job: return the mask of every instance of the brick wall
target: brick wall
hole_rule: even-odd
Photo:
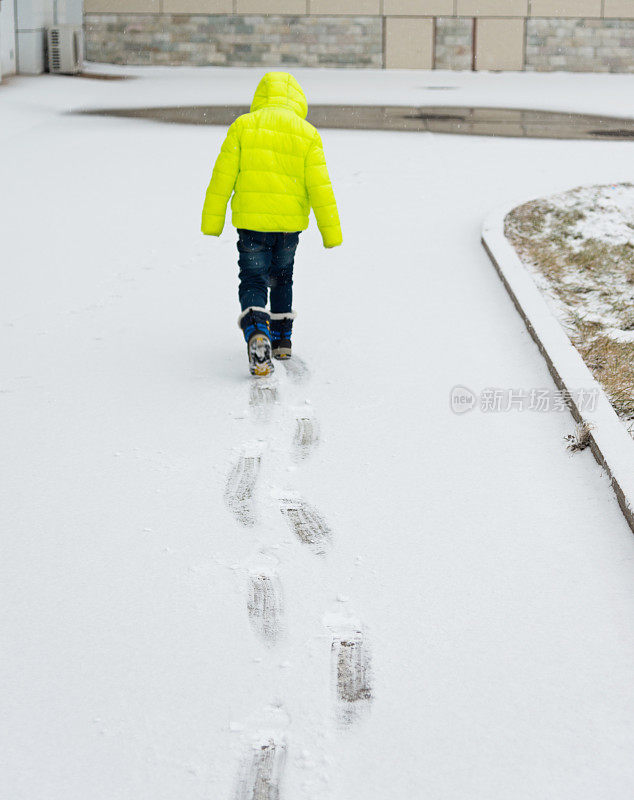
[[[427,69],[548,70],[634,72],[634,0],[344,0],[220,0],[84,0],[87,59],[123,64],[260,65],[268,67],[299,66],[341,66]]]

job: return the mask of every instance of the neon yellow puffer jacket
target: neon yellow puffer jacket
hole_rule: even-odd
[[[201,229],[204,234],[220,236],[224,226],[227,202],[232,193],[232,222],[235,227],[259,231],[300,231],[308,227],[310,209],[312,205],[325,248],[341,245],[342,237],[336,204],[326,165],[321,139],[316,129],[306,121],[307,101],[299,84],[292,75],[282,72],[269,72],[262,78],[255,93],[250,112],[239,117],[230,127],[214,167],[204,204]]]

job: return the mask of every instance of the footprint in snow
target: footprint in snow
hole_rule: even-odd
[[[334,632],[331,646],[332,668],[338,720],[344,726],[350,725],[369,709],[373,697],[372,684],[371,652],[362,626],[355,620],[337,620],[328,626]]]
[[[249,752],[243,760],[234,800],[280,800],[280,789],[286,758],[286,743],[282,740],[277,740],[273,735],[268,735],[252,745]]]
[[[277,575],[259,571],[252,571],[249,577],[249,595],[247,608],[251,625],[255,632],[267,646],[274,646],[283,635],[283,601],[281,584]]]
[[[295,429],[293,441],[294,453],[295,460],[304,460],[310,455],[316,446],[319,440],[319,427],[316,419],[306,414],[302,414],[297,416],[295,420]]]
[[[299,496],[288,492],[280,501],[280,511],[297,537],[304,543],[310,546],[313,551],[320,556],[325,554],[331,542],[332,536],[331,530],[316,509]]]
[[[231,469],[227,478],[224,495],[225,501],[228,507],[240,523],[245,526],[253,526],[255,522],[255,500],[254,495],[261,464],[261,448],[257,446],[247,446],[243,451],[235,465]]]
[[[294,383],[301,384],[307,382],[310,376],[310,371],[304,360],[294,354],[291,358],[281,361],[287,374]]]
[[[252,408],[260,411],[264,411],[278,402],[279,395],[277,383],[272,379],[265,379],[254,379],[250,387],[250,397],[249,402]]]

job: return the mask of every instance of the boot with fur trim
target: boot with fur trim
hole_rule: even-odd
[[[292,354],[292,348],[291,341],[293,322],[297,314],[294,311],[283,313],[271,313],[270,318],[270,335],[273,353],[274,358],[281,360],[290,358]]]

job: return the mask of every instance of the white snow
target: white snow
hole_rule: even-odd
[[[312,103],[474,106],[533,109],[606,115],[630,118],[634,116],[634,75],[623,74],[532,73],[449,71],[322,69],[297,68],[293,70]],[[261,68],[170,67],[136,67],[89,63],[85,65],[86,73],[124,77],[129,80],[82,80],[60,76],[46,76],[47,84],[21,77],[12,77],[3,88],[8,95],[19,90],[21,109],[42,113],[51,109],[94,107],[120,107],[228,104],[250,104],[255,86],[265,70]]]
[[[634,342],[634,331],[624,331],[620,329],[616,328],[608,328],[605,332],[607,336],[612,337],[615,341],[624,342],[622,343],[630,342]]]
[[[570,233],[566,232],[568,243],[574,249],[582,249],[588,239],[594,239],[618,246],[631,242],[634,247],[634,184],[616,184],[608,186],[582,186],[568,192],[547,198],[548,203],[559,209],[580,211],[583,216],[571,228]]]
[[[569,456],[562,438],[574,426],[568,413],[450,413],[451,387],[553,388],[547,369],[478,241],[485,212],[515,196],[539,197],[582,184],[632,180],[630,143],[473,138],[410,133],[323,131],[323,137],[344,227],[344,247],[324,252],[314,225],[301,237],[296,266],[296,348],[311,372],[303,383],[277,368],[278,404],[252,406],[243,344],[236,329],[237,295],[235,235],[229,221],[219,241],[198,235],[202,198],[224,130],[67,115],[64,110],[88,106],[248,101],[260,70],[145,71],[126,83],[53,77],[17,78],[0,87],[0,260],[3,268],[2,321],[6,341],[0,378],[3,452],[3,785],[11,800],[230,799],[253,745],[271,739],[288,748],[282,800],[378,800],[421,797],[468,800],[627,800],[634,791],[634,640],[634,541],[605,478],[588,452]],[[633,95],[634,76],[483,75],[296,70],[311,102],[501,103],[613,113]],[[344,730],[336,723],[330,649],[337,626],[361,628],[372,656],[372,711]],[[249,624],[246,587],[251,570],[263,567],[283,585],[285,637],[272,649],[259,640]],[[247,442],[263,448],[254,527],[241,527],[223,501],[226,477]],[[332,528],[332,546],[324,557],[299,542],[279,511],[278,492],[307,499]],[[292,460],[294,411],[308,402],[319,425],[319,443],[302,462]],[[424,90],[433,83],[459,85],[457,90]]]

